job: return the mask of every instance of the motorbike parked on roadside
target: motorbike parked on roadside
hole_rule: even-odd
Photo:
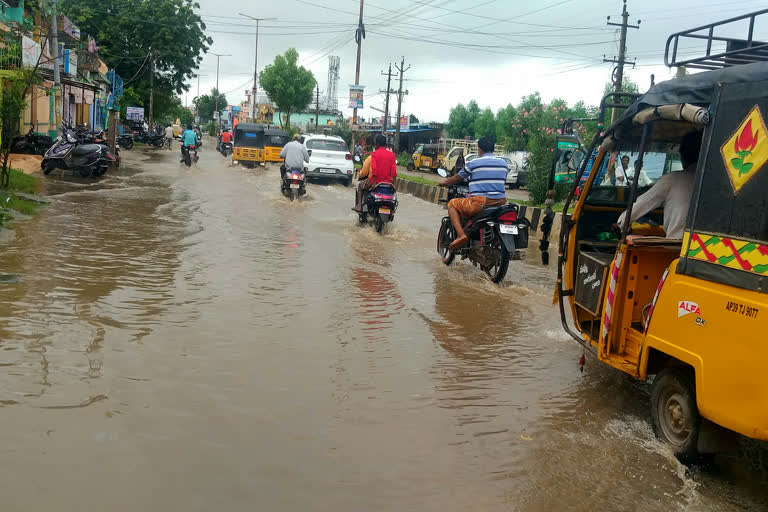
[[[437,251],[445,265],[451,265],[457,255],[464,259],[469,259],[475,266],[479,266],[494,283],[501,283],[506,275],[510,260],[518,260],[523,258],[522,250],[527,248],[530,223],[525,217],[520,216],[518,204],[510,203],[502,206],[485,208],[477,215],[470,219],[462,219],[462,224],[469,241],[462,247],[455,251],[450,250],[449,246],[458,237],[448,215],[442,219],[437,241]],[[439,200],[445,203],[455,198],[469,197],[469,188],[465,182],[448,187],[448,198]],[[440,167],[438,174],[443,177],[447,177],[447,172]]]
[[[11,146],[11,152],[14,153],[23,154],[44,155],[47,150],[54,144],[54,139],[46,135],[41,135],[35,132],[34,125],[26,134],[17,136],[12,139]]]
[[[305,173],[299,169],[286,169],[281,165],[281,192],[292,201],[306,194],[306,188]]]
[[[43,173],[47,175],[56,168],[77,172],[81,177],[99,177],[105,174],[112,163],[116,161],[116,158],[105,144],[86,142],[85,137],[81,139],[73,128],[67,125],[63,125],[61,134],[55,139],[53,144],[45,153],[41,166]]]
[[[362,210],[358,213],[360,224],[370,223],[375,226],[377,232],[381,233],[386,225],[394,220],[394,216],[398,205],[397,196],[394,186],[388,183],[381,183],[366,191],[362,203]]]

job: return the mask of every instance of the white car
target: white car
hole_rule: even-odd
[[[509,158],[504,156],[497,156],[497,157],[502,159],[507,162],[507,169],[506,186],[509,188],[516,188],[518,185],[518,181],[519,167],[517,163]],[[474,153],[468,155],[465,161],[468,162],[475,159],[480,155]]]
[[[344,182],[346,186],[350,186],[353,178],[353,159],[343,139],[337,136],[323,135],[306,135],[303,142],[310,155],[309,162],[305,162],[305,172],[307,180],[312,179],[332,179]]]

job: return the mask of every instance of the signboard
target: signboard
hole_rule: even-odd
[[[64,73],[71,76],[77,76],[77,54],[69,49],[64,49],[63,55]]]
[[[400,119],[400,128],[401,130],[405,130],[409,128],[409,121],[410,117],[408,116],[401,116]]]
[[[358,109],[364,108],[364,86],[356,85],[350,85],[349,96],[349,108]]]
[[[143,107],[132,107],[128,106],[130,107],[126,107],[126,119],[136,121],[143,122],[144,120],[145,111]]]

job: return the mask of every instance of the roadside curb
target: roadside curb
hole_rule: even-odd
[[[407,193],[425,201],[447,207],[446,203],[440,203],[439,199],[447,196],[447,191],[438,187],[415,182],[398,177],[396,180],[396,185],[398,193]],[[543,208],[520,205],[520,214],[528,219],[531,224],[531,231],[528,236],[532,239],[540,240],[541,232],[539,228],[540,223],[544,216]],[[559,236],[562,219],[562,213],[556,212],[549,240],[553,244],[558,240]]]

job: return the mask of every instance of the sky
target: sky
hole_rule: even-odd
[[[605,25],[609,14],[612,22],[621,22],[621,0],[543,0],[536,2],[517,0],[364,0],[363,21],[367,32],[362,44],[360,84],[365,86],[365,107],[357,115],[367,119],[383,115],[372,107],[383,109],[387,79],[381,74],[405,58],[403,115],[413,114],[423,121],[446,122],[452,106],[475,99],[482,108],[490,107],[494,112],[510,103],[517,104],[523,96],[539,91],[546,102],[554,98],[597,105],[610,78],[613,65],[602,60],[618,56],[619,27]],[[214,39],[210,52],[232,55],[220,57],[219,88],[233,105],[245,99],[244,91],[253,85],[256,23],[240,14],[271,19],[260,22],[258,57],[259,71],[290,47],[298,49],[301,64],[314,73],[323,96],[327,90],[329,54],[339,56],[341,65],[338,92],[339,105],[348,117],[348,86],[355,83],[356,45],[354,39],[361,0],[198,0],[208,35]],[[629,23],[640,24],[640,29],[628,29],[627,58],[637,64],[624,72],[645,91],[653,73],[657,82],[670,78],[675,73],[664,65],[664,47],[669,34],[764,8],[763,0],[742,0],[737,3],[708,0],[628,0]],[[200,67],[199,90],[202,95],[216,85],[217,57],[207,53]],[[755,38],[768,41],[768,20],[756,24]],[[198,92],[198,81],[194,79],[182,100],[189,104]],[[396,95],[390,96],[391,111],[396,111]],[[743,37],[747,29],[736,27],[736,34]],[[682,51],[696,52],[689,45]],[[397,90],[397,78],[391,86]]]

